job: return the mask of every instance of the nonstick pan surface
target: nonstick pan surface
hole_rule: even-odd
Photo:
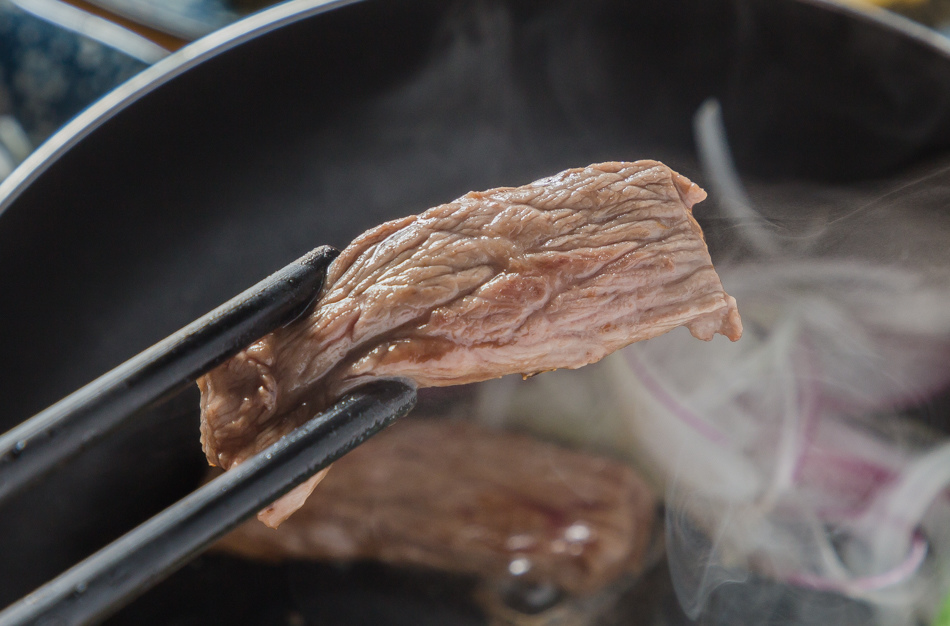
[[[692,115],[707,96],[719,97],[740,171],[770,180],[851,182],[872,179],[943,151],[950,143],[950,60],[946,47],[906,24],[869,18],[819,2],[776,0],[481,1],[369,0],[357,3],[292,2],[228,28],[176,54],[109,96],[55,137],[0,188],[0,398],[0,430],[9,428],[319,244],[343,245],[371,225],[453,199],[469,190],[520,184],[562,169],[604,160],[660,159],[702,183],[692,139]],[[0,604],[4,606],[194,488],[205,470],[197,435],[197,392],[190,392],[139,418],[135,424],[0,510]],[[373,569],[270,567],[204,558],[113,619],[115,623],[198,623],[212,616],[243,624],[321,617],[331,623],[480,623],[479,610],[460,601],[468,583],[398,583]],[[322,602],[301,600],[301,579],[327,591]],[[714,255],[727,244],[714,229],[708,232]]]

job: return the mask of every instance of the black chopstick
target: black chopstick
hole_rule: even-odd
[[[361,388],[256,456],[207,484],[0,613],[0,626],[22,626],[43,623],[62,625],[86,624],[103,619],[183,565],[190,558],[240,523],[411,409],[416,402],[415,387],[396,381],[381,381]]]
[[[13,429],[0,436],[0,503],[4,500],[115,429],[141,409],[153,404],[178,387],[191,382],[247,345],[305,312],[314,301],[323,283],[327,268],[340,251],[324,245],[312,251],[206,315],[119,366]]]

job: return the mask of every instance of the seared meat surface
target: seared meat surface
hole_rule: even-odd
[[[226,469],[262,450],[317,413],[350,388],[372,377],[406,377],[420,386],[443,386],[474,382],[513,373],[531,374],[559,368],[579,368],[627,345],[685,325],[698,338],[709,340],[717,331],[736,341],[742,332],[735,301],[724,292],[691,209],[706,193],[658,161],[604,163],[566,171],[521,187],[472,192],[448,204],[376,227],[356,239],[332,264],[318,304],[312,314],[261,339],[199,380],[202,396],[202,442],[210,462]],[[314,479],[261,515],[268,524],[278,524],[297,508],[316,483]]]
[[[632,469],[619,462],[575,452],[523,435],[494,431],[460,420],[407,418],[340,459],[305,505],[274,532],[253,519],[220,541],[218,548],[256,559],[378,560],[397,566],[418,566],[475,575],[491,580],[508,579],[514,573],[537,584],[551,584],[574,594],[600,589],[622,575],[642,572],[656,524],[657,502],[641,478]]]

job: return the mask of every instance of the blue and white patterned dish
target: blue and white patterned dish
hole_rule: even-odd
[[[83,11],[60,0],[0,0],[0,181],[37,146],[82,110],[118,85],[169,53],[157,44],[119,25]],[[92,4],[109,13],[185,41],[195,40],[240,18],[241,14],[231,8],[230,0],[89,0]]]
[[[0,177],[5,177],[13,165],[25,158],[31,149],[43,141],[77,113],[100,96],[147,66],[144,62],[90,38],[54,25],[26,12],[7,0],[0,0],[0,128],[7,127],[7,132],[0,132]]]

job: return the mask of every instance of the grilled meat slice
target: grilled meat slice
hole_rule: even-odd
[[[726,294],[713,267],[699,226],[692,216],[692,206],[706,197],[704,191],[660,162],[604,163],[566,171],[521,187],[472,192],[448,204],[378,226],[357,238],[332,264],[319,303],[312,314],[261,339],[199,380],[202,396],[202,442],[210,462],[227,469],[272,444],[354,386],[373,377],[405,377],[422,386],[443,386],[474,382],[513,373],[532,374],[552,369],[581,367],[631,343],[686,325],[695,337],[710,340],[717,331],[736,341],[742,332],[735,300]],[[262,515],[268,524],[277,524],[301,504],[317,482],[315,478]]]
[[[643,571],[656,527],[657,502],[643,480],[629,467],[616,461],[576,452],[522,435],[492,430],[459,420],[407,418],[367,442],[336,463],[319,488],[296,514],[274,531],[254,521],[247,522],[220,542],[218,548],[259,560],[376,560],[399,566],[415,566],[475,575],[495,582],[517,576],[537,584],[549,584],[571,593],[591,592],[624,575]]]

